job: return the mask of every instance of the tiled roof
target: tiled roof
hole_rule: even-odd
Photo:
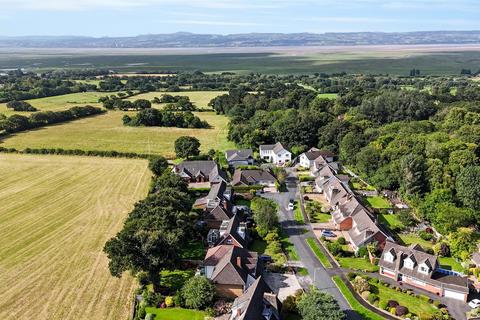
[[[253,153],[252,149],[240,149],[238,150],[228,150],[225,152],[226,160],[229,161],[237,161],[248,160],[252,158],[253,157]]]
[[[184,161],[174,167],[174,172],[177,174],[183,173],[191,178],[195,178],[201,176],[208,177],[210,182],[223,180],[226,181],[226,174],[220,169],[218,165],[215,161],[207,160],[197,160],[193,161]]]
[[[237,185],[252,185],[257,184],[261,181],[266,181],[274,183],[276,179],[270,172],[260,169],[246,169],[248,170],[237,169],[234,173],[232,180],[232,185],[236,186]]]

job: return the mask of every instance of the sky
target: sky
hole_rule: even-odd
[[[279,32],[283,33],[310,32],[316,33],[333,32],[377,31],[390,32],[445,30],[480,30],[480,0],[277,0],[36,0],[0,0],[0,36],[41,35],[125,36],[132,36],[142,34],[172,33],[181,31],[199,33],[225,34],[259,32]]]

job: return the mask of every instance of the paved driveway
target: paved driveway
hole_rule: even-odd
[[[280,222],[284,232],[288,235],[290,240],[293,244],[304,266],[308,271],[314,285],[321,290],[330,293],[338,302],[342,310],[345,310],[348,319],[362,320],[362,318],[352,310],[341,293],[333,282],[330,276],[319,261],[305,241],[306,239],[314,236],[312,231],[308,225],[300,226],[296,225],[293,218],[293,212],[286,209],[290,199],[298,198],[297,189],[296,185],[292,180],[294,179],[289,179],[288,188],[288,192],[264,194],[261,196],[274,200],[279,204],[280,210]]]

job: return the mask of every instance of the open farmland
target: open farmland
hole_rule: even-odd
[[[31,104],[40,111],[55,111],[64,110],[74,106],[81,105],[98,105],[98,98],[115,93],[107,92],[82,92],[80,93],[75,93],[56,96],[35,99],[25,100]],[[0,113],[9,116],[13,114],[18,114],[27,115],[31,112],[17,112],[7,108],[5,103],[0,104]]]
[[[150,174],[145,160],[136,160],[76,157],[19,155],[0,154],[0,271],[0,319],[50,319],[127,319],[135,283],[131,277],[115,278],[109,274],[107,257],[102,253],[103,246],[108,239],[121,229],[124,219],[136,201],[144,197],[147,192]]]
[[[170,158],[174,158],[174,141],[181,136],[193,136],[199,139],[202,145],[201,149],[205,152],[212,148],[219,150],[226,150],[234,145],[227,140],[228,118],[222,115],[218,115],[213,112],[200,112],[196,113],[202,120],[206,120],[212,127],[208,129],[189,129],[166,127],[132,127],[123,125],[122,118],[125,114],[133,115],[135,112],[110,111],[108,113],[57,125],[50,126],[7,136],[0,143],[0,147],[11,147],[22,150],[28,147],[33,148],[56,148],[90,150],[99,150],[156,154],[160,154]]]
[[[174,96],[178,95],[179,96],[188,96],[191,102],[193,102],[197,107],[202,108],[209,108],[208,103],[214,98],[220,95],[229,93],[225,91],[185,91],[183,92],[150,92],[138,95],[128,98],[128,100],[144,99],[151,100],[156,97],[160,98],[162,95],[167,94]],[[155,103],[153,106],[156,107]]]

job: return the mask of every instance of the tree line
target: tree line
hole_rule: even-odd
[[[29,117],[16,114],[9,116],[11,117],[0,116],[0,129],[7,133],[11,133],[29,130],[35,128],[46,126],[53,124],[69,121],[106,112],[100,108],[99,108],[88,105],[86,106],[76,106],[64,111],[45,111],[32,113]]]
[[[167,127],[190,128],[209,128],[210,126],[207,121],[202,120],[191,112],[188,111],[184,112],[173,112],[166,110],[160,110],[151,108],[153,109],[145,109],[140,111],[134,116],[124,115],[122,119],[124,125],[133,126],[154,126]]]

